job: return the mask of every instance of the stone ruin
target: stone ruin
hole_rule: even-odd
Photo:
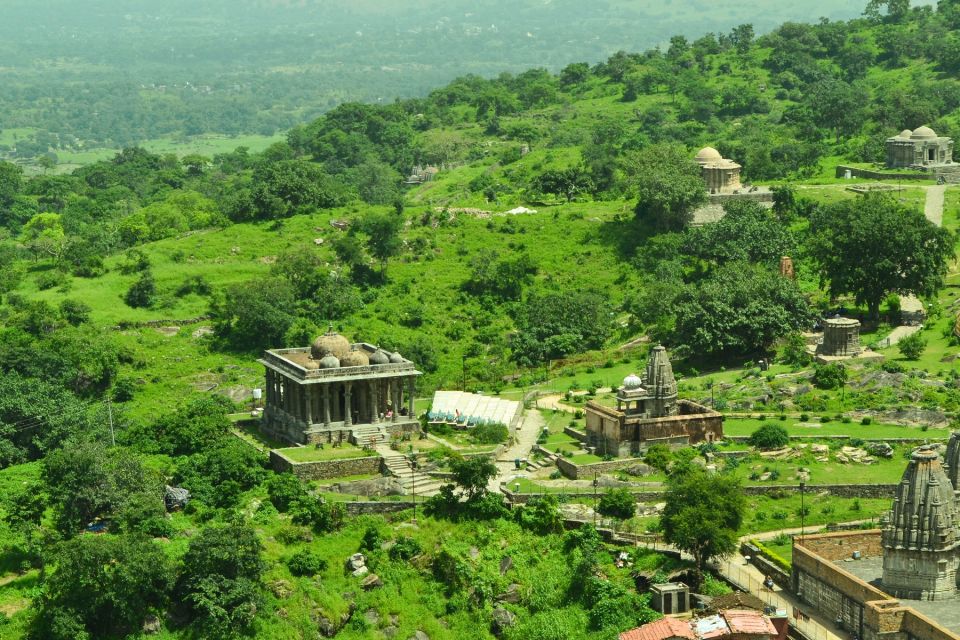
[[[882,532],[883,562],[882,586],[885,591],[898,598],[918,600],[942,600],[956,598],[960,592],[960,496],[943,467],[935,447],[927,444],[915,451],[898,487],[892,507],[884,519]],[[955,433],[951,438],[947,464],[956,465],[960,440],[960,434]]]
[[[859,335],[861,324],[858,320],[839,317],[825,320],[823,325],[824,333],[822,342],[818,346],[816,352],[818,356],[839,357],[853,358],[860,355],[863,351],[860,344]]]
[[[794,264],[792,260],[789,256],[782,256],[780,260],[780,265],[779,270],[781,276],[792,280],[796,278]]]
[[[886,168],[919,168],[923,169],[934,166],[952,164],[953,142],[952,138],[939,136],[930,127],[922,126],[912,131],[908,129],[893,137],[886,139]]]

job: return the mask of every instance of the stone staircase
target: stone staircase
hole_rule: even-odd
[[[362,447],[372,446],[374,449],[378,446],[389,442],[389,436],[383,427],[375,425],[365,425],[354,428],[351,432],[351,440],[353,444]]]
[[[405,456],[394,451],[390,456],[381,450],[381,455],[388,474],[397,478],[406,493],[410,495],[414,493],[418,496],[429,497],[437,494],[439,489],[443,482],[437,479],[413,469]]]

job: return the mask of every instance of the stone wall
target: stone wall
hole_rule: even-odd
[[[927,180],[931,179],[930,174],[924,173],[906,173],[877,171],[843,165],[836,166],[835,178],[844,178],[846,171],[850,171],[852,177],[882,180],[899,180],[906,181]]]
[[[409,501],[396,502],[390,501],[372,501],[368,502],[349,502],[345,503],[345,510],[348,515],[355,516],[373,514],[379,514],[394,513],[414,508],[415,504]],[[421,507],[423,503],[418,503]]]
[[[855,633],[864,640],[959,640],[957,635],[875,587],[851,574],[817,551],[837,560],[847,557],[857,550],[866,555],[879,553],[880,530],[805,536],[802,541],[794,537],[793,554],[793,589],[800,599],[828,619],[841,619],[844,629]]]
[[[876,530],[860,531],[805,536],[803,540],[803,546],[826,560],[835,561],[851,558],[855,551],[859,551],[863,558],[881,556],[883,552],[880,529]]]
[[[575,429],[568,426],[564,428],[563,433],[577,440],[582,443],[587,442],[587,434],[584,432]]]
[[[560,456],[556,462],[559,469],[565,476],[571,479],[582,479],[593,478],[593,474],[602,474],[611,472],[621,470],[642,462],[641,460],[632,458],[621,459],[580,465],[574,463]]]
[[[307,462],[296,462],[273,449],[270,453],[270,465],[278,473],[290,472],[302,480],[308,481],[312,480],[329,479],[347,476],[375,474],[381,473],[382,459],[378,456],[374,456]]]

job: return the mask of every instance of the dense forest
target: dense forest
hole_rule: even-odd
[[[483,457],[449,462],[450,484],[426,504],[417,524],[348,516],[314,486],[266,469],[263,453],[238,436],[230,415],[245,408],[264,373],[255,360],[264,348],[304,345],[327,327],[404,354],[424,372],[418,396],[443,386],[517,395],[550,376],[586,376],[595,392],[600,369],[643,366],[642,352],[619,348],[659,341],[667,346],[681,378],[771,358],[786,365],[806,366],[804,332],[837,307],[864,320],[865,335],[898,316],[901,293],[925,298],[938,330],[952,319],[938,295],[955,277],[957,194],[951,191],[941,227],[926,219],[914,192],[851,194],[833,177],[837,164],[878,162],[886,137],[923,124],[956,138],[960,121],[960,0],[911,8],[905,0],[871,0],[863,16],[847,21],[787,22],[765,34],[748,22],[701,35],[679,35],[639,53],[604,52],[602,61],[536,60],[521,72],[522,56],[459,77],[419,97],[316,105],[316,94],[289,94],[229,112],[214,89],[196,131],[217,130],[227,120],[255,128],[265,105],[280,105],[264,131],[290,126],[286,139],[257,154],[243,147],[216,156],[155,154],[135,145],[67,174],[26,175],[17,163],[0,162],[0,566],[10,578],[0,589],[0,634],[13,638],[317,638],[367,638],[389,627],[395,637],[599,640],[655,617],[622,561],[618,566],[591,526],[565,535],[552,497],[508,512],[501,494],[486,491],[497,469]],[[936,352],[908,377],[900,360],[884,364],[883,374],[903,377],[902,389],[846,388],[846,368],[818,368],[804,400],[826,413],[828,392],[840,388],[842,408],[911,405],[955,411],[960,407],[956,365]],[[30,95],[25,83],[0,99],[13,124],[100,142],[126,142],[188,127],[178,116],[162,127],[132,99],[136,119],[80,130],[85,107],[61,117],[50,86]],[[707,144],[743,164],[745,180],[772,188],[772,208],[734,201],[714,225],[692,226],[692,213],[708,199],[694,154]],[[219,50],[223,68],[257,54],[205,24],[192,33],[196,45]],[[343,563],[362,550],[384,584],[363,590]],[[660,579],[675,567],[658,555],[635,551],[629,560]],[[733,545],[744,507],[733,475],[709,481],[732,489],[738,503],[725,532]],[[190,505],[168,518],[165,484],[189,489]],[[510,588],[510,625],[491,625],[491,611]],[[50,59],[79,64],[65,36]],[[957,347],[950,329],[917,337]],[[410,14],[398,10],[391,28],[407,33]],[[796,280],[779,274],[784,255],[793,257]],[[89,87],[91,99],[113,93],[107,80]],[[707,473],[682,463],[683,474],[702,484]],[[109,50],[80,65],[111,65]],[[712,396],[712,381],[682,391]],[[164,113],[195,113],[187,100]],[[149,14],[132,12],[123,23],[141,24]],[[576,3],[554,3],[553,10],[575,11]]]
[[[118,148],[165,136],[272,134],[308,120],[347,100],[374,102],[421,95],[459,75],[473,73],[484,77],[541,66],[556,71],[571,60],[599,61],[618,50],[640,50],[662,42],[675,33],[698,34],[723,24],[724,28],[750,21],[760,33],[785,20],[823,15],[832,18],[852,17],[862,9],[857,1],[807,3],[803,8],[781,0],[766,0],[761,13],[731,0],[709,3],[681,0],[659,7],[646,7],[634,0],[587,3],[564,0],[553,2],[448,2],[362,3],[331,1],[304,3],[255,2],[110,2],[93,0],[44,2],[6,1],[0,35],[4,92],[0,99],[0,131],[9,131],[0,143],[21,158],[101,147]]]

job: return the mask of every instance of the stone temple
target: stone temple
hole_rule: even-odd
[[[722,416],[709,408],[687,400],[679,400],[677,385],[665,347],[657,346],[651,350],[643,379],[632,374],[626,377],[616,393],[615,408],[593,401],[587,403],[585,412],[587,443],[601,455],[627,456],[644,451],[653,444],[683,445],[722,439]]]
[[[924,125],[912,131],[904,130],[899,135],[886,139],[886,168],[920,168],[924,169],[936,166],[952,164],[953,139],[939,136],[933,130]]]
[[[926,446],[915,451],[899,485],[892,507],[885,519],[882,533],[883,561],[882,586],[885,591],[898,598],[921,600],[954,599],[958,594],[958,570],[960,566],[960,501],[934,447]]]
[[[276,438],[297,444],[349,441],[360,445],[384,441],[389,434],[419,431],[414,408],[414,391],[416,378],[421,375],[414,364],[397,353],[390,353],[368,343],[351,343],[344,337],[331,331],[316,338],[310,347],[267,350],[259,361],[266,369],[266,402],[261,426],[264,432]]]
[[[699,151],[695,157],[695,161],[700,165],[702,173],[709,194],[727,194],[741,190],[740,174],[742,166],[731,160],[724,159],[718,151],[711,147],[705,147]]]
[[[823,324],[824,333],[822,342],[817,346],[817,354],[834,357],[855,357],[861,354],[862,350],[860,344],[859,335],[861,323],[855,319],[838,317],[826,319]]]

